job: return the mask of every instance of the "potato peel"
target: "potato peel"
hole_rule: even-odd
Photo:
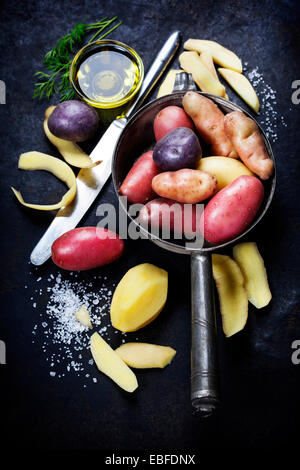
[[[24,200],[20,192],[14,188],[11,188],[17,198],[21,204],[32,209],[43,210],[55,210],[70,204],[75,197],[77,188],[76,179],[75,175],[70,167],[64,162],[59,159],[43,153],[35,151],[31,151],[20,155],[18,166],[19,169],[28,170],[44,170],[50,172],[66,184],[69,188],[69,189],[58,203],[49,205],[43,205],[27,203]]]
[[[49,140],[58,150],[67,163],[73,166],[80,168],[92,168],[98,165],[102,161],[93,162],[89,156],[74,142],[59,138],[50,132],[48,125],[48,119],[51,114],[55,108],[55,106],[50,106],[45,112],[45,119],[43,125],[45,134]]]

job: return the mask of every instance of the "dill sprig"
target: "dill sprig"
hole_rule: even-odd
[[[109,34],[119,26],[121,25],[121,21],[105,32],[101,36],[100,34],[116,20],[117,16],[108,20],[106,17],[95,23],[85,24],[81,23],[76,25],[70,33],[59,39],[55,46],[44,55],[43,64],[47,72],[39,71],[34,74],[38,79],[35,85],[35,89],[32,97],[40,100],[44,97],[48,99],[55,94],[59,94],[60,102],[74,98],[74,91],[69,82],[69,70],[72,60],[69,56],[74,53],[74,48],[82,45],[85,36],[93,30],[97,30],[95,34],[89,39],[88,43],[105,38]]]

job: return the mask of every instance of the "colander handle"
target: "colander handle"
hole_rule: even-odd
[[[208,254],[193,254],[191,257],[191,287],[192,309],[192,324],[191,328],[192,332],[191,359],[191,399],[193,408],[204,416],[212,414],[218,403],[217,357],[216,346],[216,332],[215,311],[211,256]]]

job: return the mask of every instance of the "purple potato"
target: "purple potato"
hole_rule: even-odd
[[[180,169],[189,168],[193,169],[197,168],[198,163],[202,155],[201,147],[198,138],[192,130],[186,127],[180,127],[171,131],[156,143],[153,153],[153,159],[156,165],[163,171],[175,171]]]
[[[48,126],[51,133],[60,138],[63,139],[76,142],[80,142],[88,140],[94,135],[98,128],[99,124],[99,117],[97,111],[89,105],[77,100],[68,100],[70,101],[65,101],[56,106],[56,107],[48,119]]]

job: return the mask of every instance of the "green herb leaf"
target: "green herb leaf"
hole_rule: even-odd
[[[43,61],[44,68],[49,72],[39,71],[34,74],[39,80],[35,85],[35,89],[33,95],[33,99],[41,99],[45,97],[49,100],[53,94],[60,94],[60,101],[68,100],[73,98],[75,94],[69,82],[69,70],[71,63],[70,55],[74,53],[74,47],[82,45],[85,36],[92,30],[97,30],[88,43],[105,37],[115,29],[120,26],[122,22],[120,22],[100,36],[98,35],[114,22],[117,18],[117,16],[109,20],[106,17],[95,23],[86,24],[82,23],[76,24],[71,32],[58,40],[55,46],[45,54]]]

